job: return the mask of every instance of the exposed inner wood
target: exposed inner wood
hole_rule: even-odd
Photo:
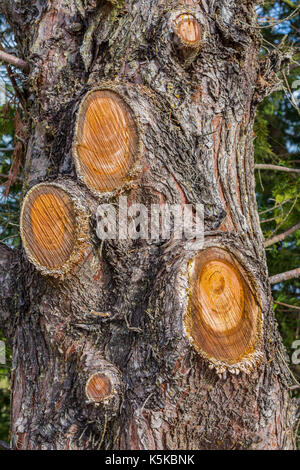
[[[117,93],[107,90],[96,90],[88,95],[82,103],[79,114],[75,147],[75,157],[77,165],[77,170],[83,178],[88,187],[100,191],[110,191],[122,185],[128,178],[130,170],[134,163],[138,149],[138,143],[137,130],[132,111],[122,98]]]
[[[86,391],[87,397],[91,400],[95,402],[100,402],[111,395],[112,391],[111,383],[109,379],[104,375],[100,373],[95,373],[88,381],[86,387]]]
[[[41,265],[51,269],[62,266],[69,258],[73,250],[76,224],[72,200],[69,195],[61,189],[50,185],[43,185],[35,188],[29,193],[24,202],[21,224],[22,226],[22,238],[26,249],[33,258],[38,261]]]
[[[237,362],[247,354],[254,352],[257,340],[258,308],[248,285],[244,278],[241,269],[229,253],[217,248],[212,248],[203,251],[194,260],[191,267],[191,289],[189,310],[185,320],[188,333],[192,338],[195,345],[208,356],[217,360],[222,360],[232,363]]]
[[[201,39],[201,27],[196,18],[191,14],[183,14],[176,18],[176,33],[181,39],[185,44],[193,46],[197,45]]]

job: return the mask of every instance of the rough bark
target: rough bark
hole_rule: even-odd
[[[1,287],[0,300],[0,328],[10,340],[13,333],[12,328],[14,321],[14,315],[18,306],[17,303],[18,298],[16,290],[17,286],[18,268],[18,261],[16,253],[11,248],[7,247],[4,243],[0,243],[0,283]]]
[[[75,185],[90,207],[90,240],[84,259],[63,279],[40,273],[28,260],[23,250],[21,276],[17,293],[19,300],[14,315],[12,393],[12,447],[21,449],[289,449],[293,447],[294,408],[289,396],[290,379],[274,317],[262,236],[254,193],[253,124],[257,102],[274,86],[274,75],[258,63],[259,40],[253,1],[205,1],[129,0],[125,1],[61,0],[31,2],[3,0],[0,9],[14,29],[22,58],[30,64],[30,75],[24,84],[28,110],[32,118],[25,169],[27,190],[38,183],[57,181]],[[116,202],[119,194],[126,194],[130,201],[149,203],[203,204],[205,211],[205,232],[204,249],[217,248],[227,251],[247,278],[247,285],[261,313],[262,323],[261,340],[256,346],[260,359],[251,363],[251,374],[244,364],[237,365],[237,373],[226,373],[228,364],[216,364],[196,350],[185,331],[184,319],[188,305],[188,263],[199,254],[199,248],[192,238],[163,242],[132,240],[99,242],[95,235],[95,208],[99,202]],[[98,194],[89,190],[76,174],[73,147],[78,109],[87,93],[94,88],[116,91],[129,105],[134,114],[141,144],[139,170],[121,190]],[[199,26],[195,34],[181,28],[184,41],[179,40],[177,17],[191,13]]]

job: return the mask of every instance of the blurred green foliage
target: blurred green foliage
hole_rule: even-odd
[[[9,78],[7,68],[0,63],[0,241],[15,247],[19,245],[19,203],[22,185],[21,171],[14,183],[10,185],[8,197],[4,197],[4,191],[14,159],[14,148],[17,139],[16,132],[16,119],[17,111],[21,117],[23,115],[14,89]],[[9,443],[10,403],[10,395],[9,382],[11,366],[11,352],[6,342],[6,364],[0,364],[0,439]],[[14,46],[13,36],[8,25],[7,25],[4,20],[0,15],[0,44],[9,52]],[[22,79],[20,73],[12,69],[15,81],[18,87],[22,90]],[[0,330],[0,340],[5,342],[5,338]]]
[[[278,77],[282,79],[283,89],[274,93],[265,99],[260,105],[256,116],[255,129],[255,158],[257,163],[263,163],[280,165],[292,168],[300,168],[300,116],[299,112],[300,96],[300,66],[300,18],[299,12],[293,18],[272,28],[267,28],[262,30],[264,38],[261,54],[262,58],[276,47],[285,49],[287,44],[293,47],[293,58],[288,70],[283,71]],[[298,174],[262,170],[256,172],[256,190],[262,230],[266,239],[271,238],[275,235],[281,233],[300,222],[300,179]],[[270,275],[290,270],[300,266],[300,231],[298,230],[281,242],[272,245],[266,249],[268,266]],[[275,303],[274,308],[285,346],[290,357],[293,351],[291,347],[293,341],[299,338],[300,320],[300,311]],[[300,307],[300,278],[274,285],[272,289],[274,301]],[[288,17],[294,11],[289,2],[279,1],[267,1],[259,11],[259,16],[267,22]],[[299,380],[299,370],[291,364],[291,368]]]

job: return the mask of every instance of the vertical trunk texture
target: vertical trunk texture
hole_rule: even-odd
[[[253,146],[253,123],[257,103],[274,87],[276,63],[267,58],[262,65],[258,60],[260,38],[253,1],[83,0],[0,0],[0,10],[13,27],[21,57],[31,66],[24,85],[28,116],[28,142],[26,155],[24,195],[21,220],[23,247],[13,253],[1,245],[1,321],[13,346],[11,447],[23,449],[293,449],[294,406],[289,391],[291,383],[285,355],[274,317],[264,250],[255,197]],[[193,238],[161,240],[124,239],[100,241],[96,236],[96,210],[99,203],[117,203],[120,195],[128,197],[128,203],[204,204],[205,241],[202,249]],[[49,212],[58,220],[54,230],[49,227]],[[69,228],[61,236],[60,223]],[[119,135],[114,142],[108,132]]]

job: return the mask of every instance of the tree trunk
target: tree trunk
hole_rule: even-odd
[[[258,60],[260,41],[253,1],[85,0],[59,0],[37,2],[2,0],[0,10],[13,27],[22,59],[31,66],[24,88],[29,116],[24,195],[21,217],[22,248],[13,253],[2,246],[1,279],[5,281],[1,294],[1,319],[13,346],[11,443],[18,449],[293,449],[294,408],[289,391],[291,380],[274,317],[264,249],[255,196],[253,145],[253,122],[257,103],[274,87],[276,66],[266,59],[262,65]],[[200,249],[196,239],[191,238],[101,240],[96,237],[96,208],[101,202],[118,204],[119,196],[128,196],[128,203],[204,205],[204,244]]]

